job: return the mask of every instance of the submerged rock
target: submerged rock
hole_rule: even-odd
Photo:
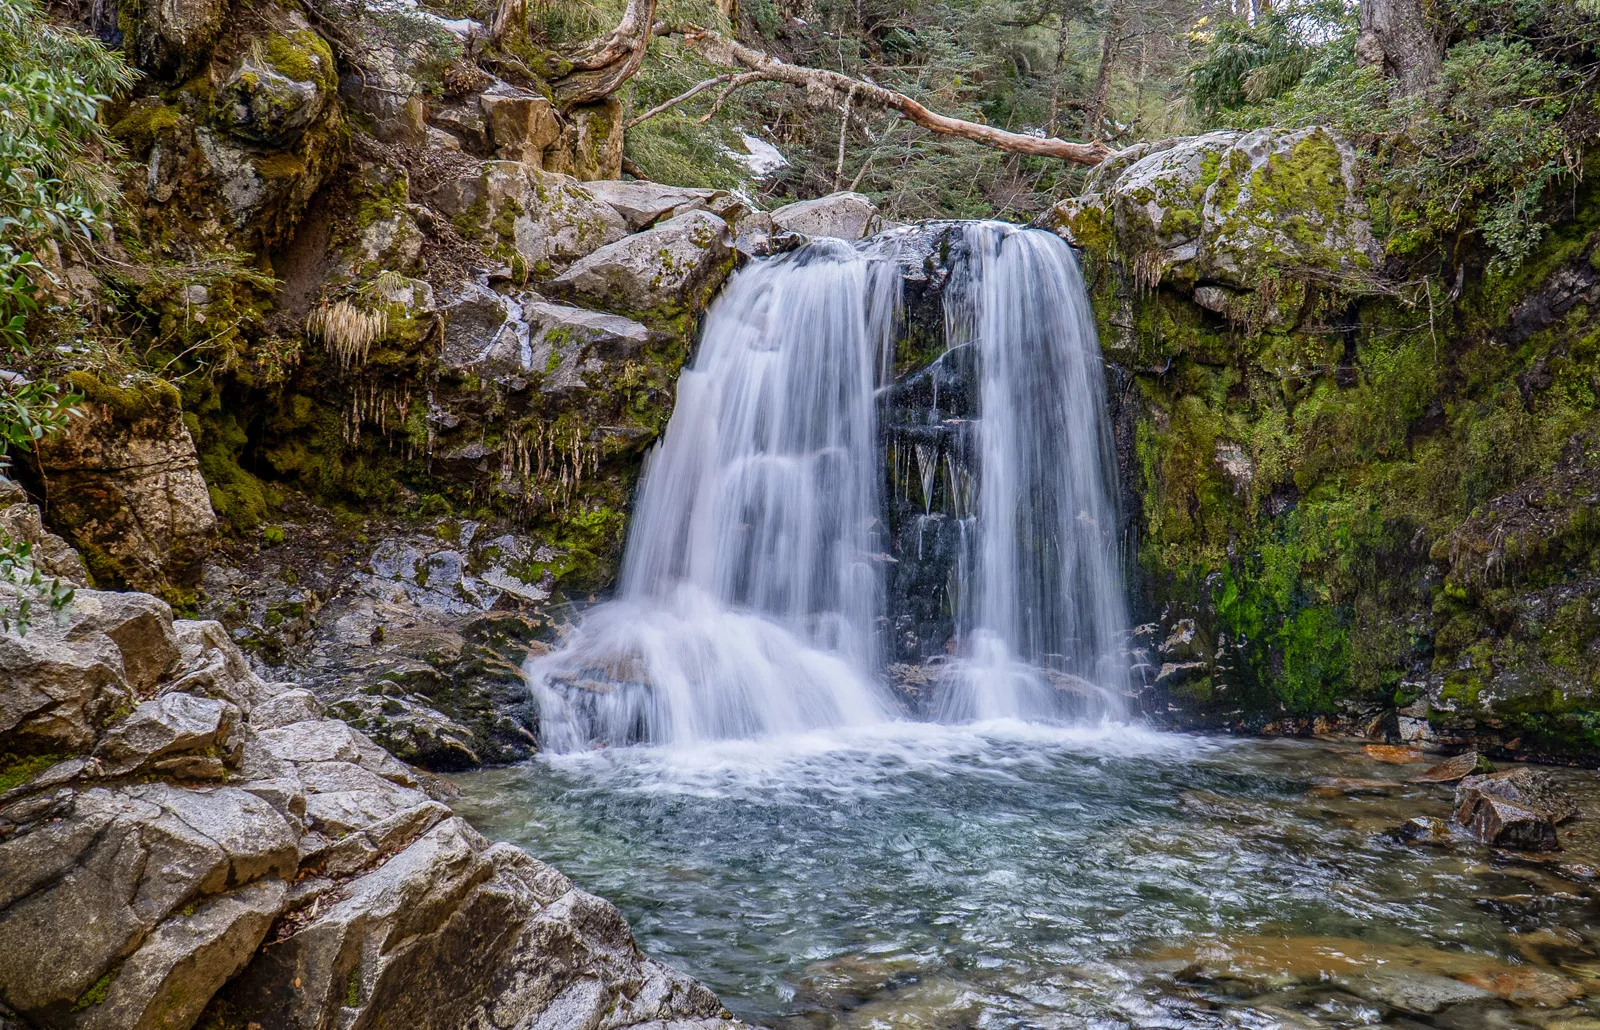
[[[1452,1005],[1495,998],[1495,992],[1451,977],[1421,972],[1380,973],[1382,972],[1340,979],[1340,986],[1365,999],[1408,1012],[1432,1014]]]

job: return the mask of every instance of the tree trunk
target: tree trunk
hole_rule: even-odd
[[[496,8],[491,24],[490,32],[492,41],[500,47],[514,46],[518,41],[525,39],[527,34],[527,7],[526,0],[500,0]]]
[[[568,72],[551,81],[550,85],[558,106],[565,110],[575,105],[603,99],[622,86],[638,69],[646,54],[655,14],[656,0],[628,0],[627,8],[617,27],[605,35],[589,41],[569,57],[572,66]]]
[[[1053,136],[1057,133],[1061,94],[1069,40],[1071,19],[1067,10],[1062,10],[1053,73],[1049,113],[1046,135]]]
[[[1083,133],[1086,139],[1097,140],[1102,135],[1101,124],[1109,99],[1110,80],[1120,49],[1124,15],[1122,0],[1111,0],[1108,12],[1108,22],[1102,41],[1101,60],[1095,88],[1084,115]]]
[[[1360,31],[1357,43],[1357,58],[1362,65],[1381,68],[1386,76],[1396,80],[1402,92],[1408,95],[1417,93],[1431,85],[1439,73],[1442,57],[1440,43],[1424,12],[1423,0],[1360,0]]]

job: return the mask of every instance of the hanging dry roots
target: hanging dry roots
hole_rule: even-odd
[[[330,304],[326,299],[307,318],[306,329],[310,335],[320,338],[327,352],[336,359],[342,373],[365,363],[372,343],[381,338],[387,328],[387,314],[384,310],[364,311],[348,300],[341,299]]]

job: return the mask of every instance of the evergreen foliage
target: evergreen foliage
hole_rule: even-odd
[[[1574,0],[1447,0],[1437,5],[1441,38],[1449,41],[1439,79],[1422,92],[1407,94],[1355,59],[1357,27],[1354,11],[1339,0],[1291,0],[1253,22],[1227,19],[1207,34],[1205,52],[1189,73],[1190,94],[1198,115],[1210,126],[1243,128],[1331,124],[1357,143],[1367,162],[1375,224],[1404,268],[1456,268],[1486,243],[1491,273],[1510,274],[1538,247],[1559,210],[1559,199],[1582,173],[1584,156],[1600,136],[1600,19]]]

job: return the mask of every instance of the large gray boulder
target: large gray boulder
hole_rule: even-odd
[[[615,209],[634,230],[645,229],[661,219],[692,210],[709,210],[724,218],[738,203],[727,190],[674,186],[641,180],[599,180],[584,183],[584,188],[599,200]]]
[[[531,301],[523,306],[523,316],[529,326],[533,368],[542,370],[539,385],[542,390],[553,393],[576,392],[601,386],[617,364],[636,357],[652,340],[652,334],[644,325],[622,316],[541,301]]]
[[[887,227],[876,206],[863,193],[841,192],[814,199],[786,205],[771,212],[771,218],[779,229],[809,236],[833,237],[855,242],[880,232]]]
[[[66,434],[38,446],[38,461],[50,487],[51,522],[90,556],[89,569],[100,586],[126,585],[155,592],[196,586],[217,525],[207,487],[201,474],[194,442],[185,423],[176,390],[161,382],[150,387],[110,388],[87,376],[74,373],[70,382],[86,393],[82,418],[74,420]]]
[[[632,316],[661,321],[703,308],[733,268],[732,237],[724,220],[707,211],[693,210],[595,251],[550,283],[549,290]]]

